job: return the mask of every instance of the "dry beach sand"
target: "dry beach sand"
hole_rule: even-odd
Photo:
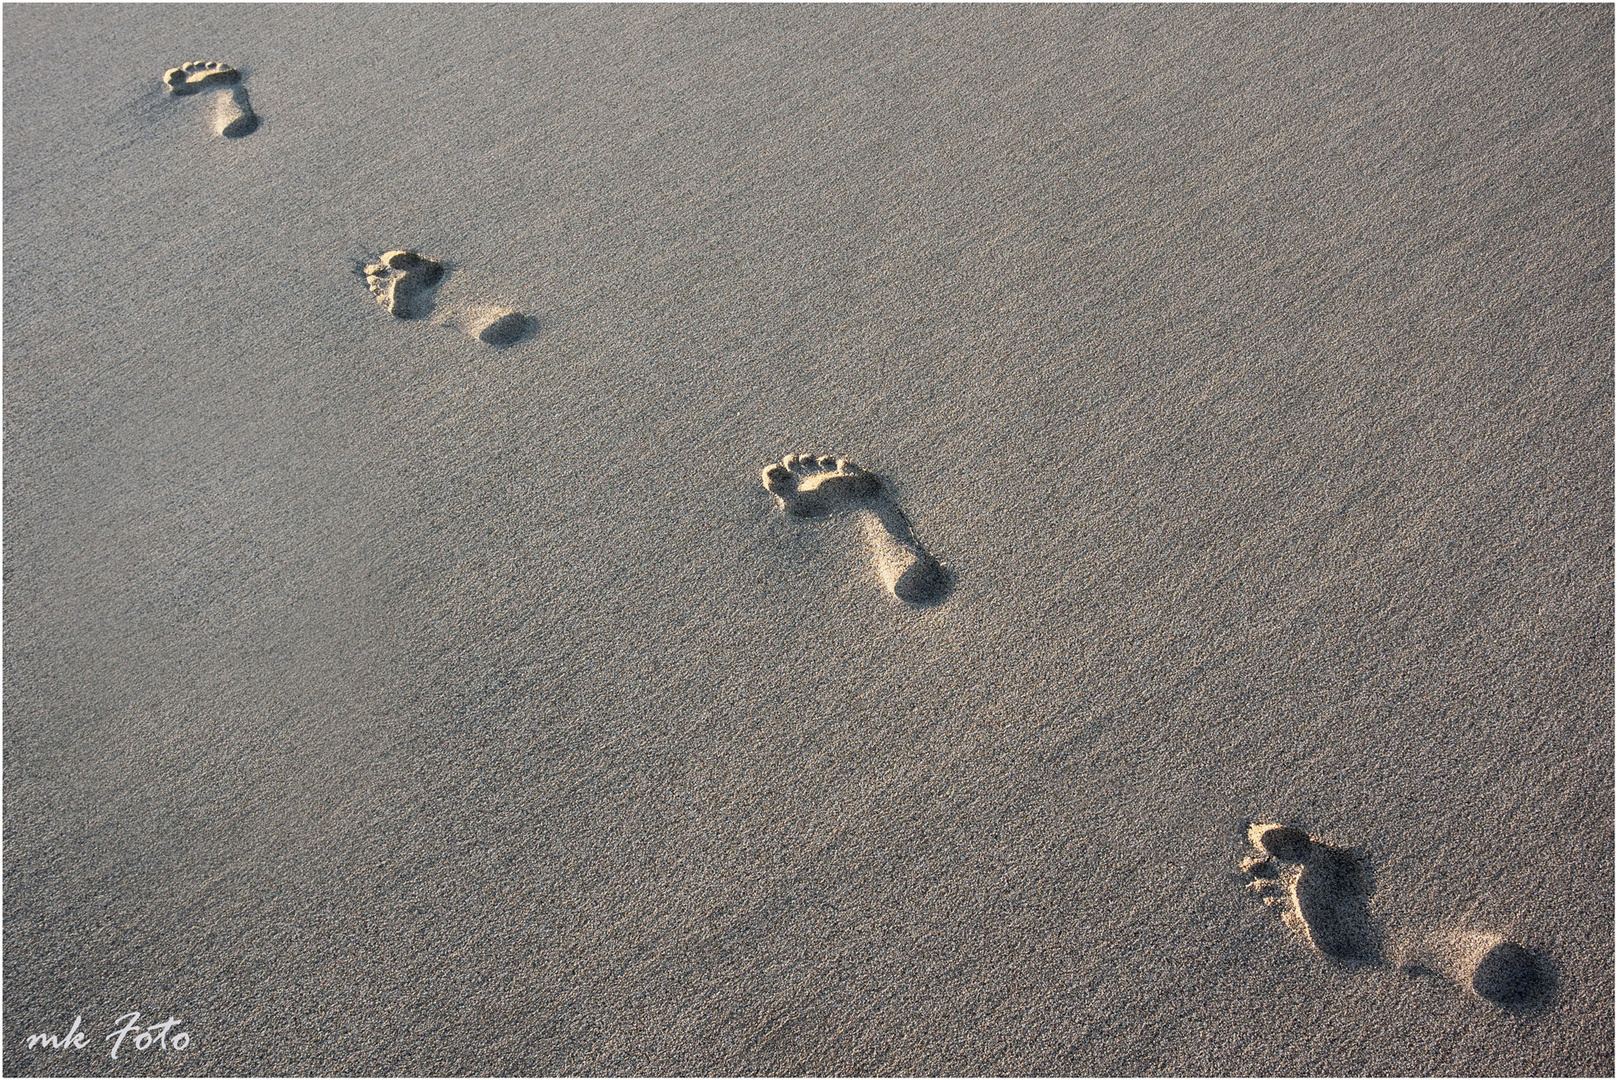
[[[1611,7],[8,7],[4,11],[4,1071],[8,1073],[1611,1073],[1613,1065],[1613,16]],[[132,1010],[188,1040],[110,1056],[106,1035]],[[85,1049],[27,1048],[81,1017]]]

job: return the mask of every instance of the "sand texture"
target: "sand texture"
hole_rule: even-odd
[[[1611,1074],[1613,1068],[1613,19],[1612,7],[7,6],[4,12],[4,1065],[6,1074]],[[165,1041],[109,1056],[118,1018],[137,1010]],[[27,1046],[81,1018],[84,1047]]]

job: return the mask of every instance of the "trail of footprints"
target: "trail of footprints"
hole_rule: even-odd
[[[1280,908],[1283,921],[1317,953],[1344,967],[1370,967],[1384,962],[1367,904],[1373,888],[1367,872],[1353,855],[1287,825],[1253,824],[1247,834],[1255,852],[1240,862],[1252,888],[1268,905]],[[840,457],[794,453],[761,469],[761,481],[785,516],[801,520],[849,516],[861,521],[872,566],[890,594],[907,606],[924,607],[942,603],[953,589],[954,575],[923,547],[904,514],[875,473]],[[1549,995],[1550,979],[1541,962],[1521,945],[1491,933],[1453,933],[1408,948],[1399,966],[1412,973],[1440,972],[1478,996],[1509,1010],[1540,1005]],[[411,250],[389,250],[362,266],[366,285],[376,300],[390,315],[403,320],[427,319],[433,313],[435,292],[449,271],[443,263]],[[214,130],[221,137],[237,139],[260,127],[237,68],[217,62],[196,61],[166,71],[163,81],[175,98],[208,93],[215,99]],[[536,325],[529,316],[504,307],[490,305],[456,309],[441,320],[490,345],[502,348],[525,338]]]
[[[432,313],[434,293],[448,271],[442,263],[407,249],[385,252],[363,270],[368,287],[387,312],[400,319],[423,319]],[[235,140],[257,131],[261,121],[252,109],[240,70],[218,61],[193,61],[168,70],[162,80],[174,98],[210,94],[215,100],[214,130],[218,135]],[[451,310],[440,322],[453,326],[485,343],[500,349],[526,338],[537,324],[528,315],[497,305],[477,305]]]
[[[1266,904],[1281,908],[1282,919],[1318,953],[1345,967],[1380,966],[1383,954],[1369,914],[1368,899],[1373,890],[1368,873],[1352,852],[1328,844],[1297,828],[1271,823],[1250,826],[1247,836],[1255,851],[1241,861],[1241,869],[1251,878],[1248,887],[1261,896]],[[1550,995],[1551,979],[1542,962],[1522,946],[1495,933],[1457,932],[1403,946],[1398,966],[1409,974],[1439,973],[1482,998],[1511,1011],[1542,1005]]]

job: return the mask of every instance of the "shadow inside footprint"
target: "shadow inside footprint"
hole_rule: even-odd
[[[1243,861],[1243,868],[1254,880],[1250,886],[1263,894],[1284,890],[1284,899],[1268,896],[1266,902],[1288,902],[1285,920],[1306,937],[1315,949],[1332,961],[1345,966],[1367,966],[1380,962],[1380,947],[1367,903],[1374,889],[1370,872],[1352,852],[1323,843],[1292,827],[1268,824],[1251,826],[1249,837],[1261,856]]]
[[[1407,974],[1447,977],[1474,994],[1507,1012],[1517,1013],[1535,1009],[1548,1003],[1555,995],[1557,977],[1555,965],[1547,956],[1536,954],[1497,933],[1461,931],[1436,934],[1414,946],[1400,966]]]
[[[537,330],[537,320],[520,312],[502,310],[484,315],[466,329],[477,339],[496,348],[504,348],[522,341]]]
[[[218,134],[226,138],[236,139],[251,134],[260,127],[260,119],[251,107],[246,88],[238,85],[220,93],[216,110],[215,126]]]
[[[906,604],[923,607],[941,604],[953,592],[955,574],[930,555],[915,537],[910,523],[900,507],[883,493],[871,499],[866,508],[869,515],[867,530],[877,554],[878,570],[894,595]]]
[[[1549,966],[1520,945],[1507,941],[1502,941],[1486,952],[1470,976],[1470,988],[1481,997],[1509,1011],[1522,1011],[1542,1005],[1552,996],[1554,985],[1553,973]]]
[[[443,264],[412,251],[395,250],[384,253],[375,263],[364,265],[363,270],[368,287],[379,303],[395,317],[402,319],[419,319],[427,317],[432,312],[434,292],[448,270]]]

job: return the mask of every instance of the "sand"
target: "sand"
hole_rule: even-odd
[[[4,1071],[8,1073],[1166,1074],[1611,1074],[1613,1068],[1613,12],[1607,7],[509,7],[7,6],[4,13]],[[877,478],[786,505],[762,474],[791,453],[844,460]],[[241,77],[175,95],[163,74],[190,61],[232,65]],[[80,1019],[83,1048],[27,1045]],[[1511,997],[1498,980],[1525,956],[1532,986]],[[924,553],[943,575],[896,595]]]

